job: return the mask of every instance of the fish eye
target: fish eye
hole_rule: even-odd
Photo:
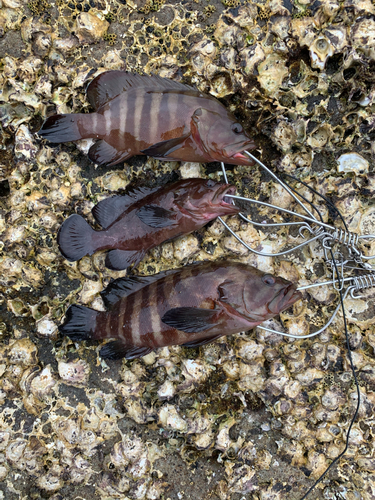
[[[234,123],[231,127],[231,129],[234,133],[239,134],[243,132],[243,128],[241,124],[239,123]]]
[[[274,286],[276,282],[275,278],[271,275],[266,275],[262,277],[263,284],[264,283],[268,286]]]
[[[208,180],[206,184],[206,186],[210,188],[213,187],[214,187],[215,183],[216,182],[212,180]]]

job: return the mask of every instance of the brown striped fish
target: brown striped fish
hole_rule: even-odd
[[[99,250],[109,250],[106,256],[106,266],[116,270],[125,269],[132,264],[137,265],[148,250],[163,242],[199,229],[218,216],[237,214],[239,210],[226,195],[235,193],[235,187],[200,178],[182,180],[160,188],[143,188],[130,192],[126,195],[110,197],[100,202],[93,208],[92,213],[99,224],[103,227],[103,231],[95,231],[79,214],[74,214],[64,221],[58,232],[57,239],[60,250],[64,257],[71,261],[79,260],[85,255],[90,255]]]
[[[294,284],[279,277],[275,277],[246,264],[223,261],[196,264],[176,270],[167,271],[148,277],[131,276],[113,281],[101,294],[108,311],[100,312],[78,305],[73,305],[67,310],[65,322],[59,329],[62,334],[69,336],[72,340],[105,339],[117,339],[106,344],[100,351],[100,357],[114,359],[124,358],[131,359],[143,356],[157,348],[172,345],[182,345],[188,347],[197,347],[208,343],[224,335],[229,335],[248,330],[273,317],[289,307],[301,297]]]
[[[54,143],[60,143],[92,138],[98,141],[89,149],[89,157],[94,163],[113,165],[125,161],[135,155],[147,155],[158,159],[197,162],[221,161],[226,163],[240,165],[254,165],[253,161],[243,154],[244,150],[256,148],[254,142],[244,131],[242,126],[236,119],[218,100],[187,85],[162,77],[133,74],[122,71],[108,71],[98,75],[87,87],[87,97],[96,112],[88,114],[64,114],[54,115],[47,118],[38,133],[42,137]]]

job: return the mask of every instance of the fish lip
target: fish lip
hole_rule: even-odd
[[[297,290],[295,284],[291,283],[287,287],[283,288],[271,302],[269,305],[269,309],[272,313],[277,314],[287,309],[292,305],[298,300],[302,298],[301,292]]]
[[[246,140],[248,141],[241,141],[237,143],[234,143],[226,147],[225,148],[226,151],[230,152],[227,156],[231,157],[229,158],[245,159],[250,162],[250,158],[246,155],[245,156],[244,151],[248,149],[253,150],[256,146],[253,140],[251,139]]]
[[[298,300],[302,298],[302,296],[301,292],[296,289],[296,285],[294,284],[290,284],[289,286],[284,289],[284,296],[285,304],[281,310],[285,310],[293,304]]]

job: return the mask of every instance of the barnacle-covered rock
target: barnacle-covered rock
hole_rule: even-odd
[[[43,318],[37,322],[37,331],[40,336],[48,338],[57,338],[58,330],[58,328],[55,322],[51,319],[45,317]]]
[[[42,57],[42,58],[46,56],[48,54],[52,44],[52,40],[51,35],[47,33],[38,32],[33,36],[32,47],[33,53],[37,56]]]
[[[45,474],[38,477],[36,482],[37,482],[38,487],[47,492],[52,493],[62,488],[64,484],[63,480],[61,476],[62,471],[62,467],[55,465]]]
[[[252,492],[258,490],[258,481],[254,470],[248,465],[238,465],[237,467],[233,467],[234,464],[228,464],[226,468],[226,472],[229,477],[229,486],[230,490],[239,493],[244,494]]]
[[[17,158],[24,158],[27,160],[31,160],[35,158],[36,152],[39,150],[35,144],[34,139],[32,135],[26,125],[22,124],[18,129],[15,135],[15,154]]]
[[[176,388],[174,384],[170,380],[166,380],[159,388],[157,393],[159,398],[168,400],[172,398],[173,398],[176,393]]]
[[[258,74],[257,78],[261,86],[266,94],[271,95],[281,86],[283,79],[287,76],[288,72],[285,62],[286,62],[284,58],[277,54],[269,54],[258,66]]]
[[[163,406],[159,413],[159,418],[160,422],[164,427],[169,428],[173,430],[177,430],[180,432],[186,432],[187,428],[187,423],[180,415],[174,405],[167,405]]]
[[[261,358],[264,347],[253,340],[249,339],[248,341],[242,338],[239,338],[236,344],[236,355],[246,362],[251,362],[257,358]]]
[[[129,463],[133,463],[139,460],[146,452],[145,447],[143,443],[139,438],[135,438],[129,435],[130,436],[123,436],[121,441],[115,444],[111,453],[111,461],[116,467],[129,465]]]
[[[239,496],[281,499],[297,467],[314,479],[344,448],[346,434],[357,397],[344,344],[342,316],[338,315],[331,327],[314,339],[289,339],[258,329],[194,349],[173,346],[156,350],[139,361],[106,361],[93,357],[97,345],[74,354],[79,344],[58,337],[58,326],[68,305],[79,302],[99,311],[106,309],[99,293],[113,279],[128,274],[148,274],[179,267],[192,260],[235,258],[300,284],[329,280],[320,242],[277,259],[252,255],[216,220],[184,240],[165,243],[149,254],[137,268],[115,273],[105,268],[103,251],[72,264],[60,256],[55,236],[63,220],[74,212],[82,215],[98,230],[90,211],[97,202],[130,186],[163,185],[170,180],[195,176],[223,180],[219,166],[161,161],[139,157],[115,168],[95,167],[85,157],[93,140],[82,140],[79,145],[43,143],[35,133],[44,118],[55,113],[84,113],[92,110],[84,91],[91,78],[110,69],[161,75],[186,83],[219,97],[257,142],[259,157],[276,173],[293,175],[329,199],[341,211],[350,230],[360,234],[375,234],[375,219],[371,200],[375,193],[371,161],[373,154],[373,108],[374,8],[370,0],[324,1],[317,5],[295,2],[292,13],[281,0],[272,0],[266,5],[225,0],[225,10],[204,9],[200,4],[170,2],[161,10],[159,1],[140,6],[130,0],[116,7],[103,1],[49,4],[45,1],[3,0],[0,15],[3,54],[0,78],[0,143],[0,400],[1,404],[0,473],[5,498],[19,491],[21,496],[40,495],[54,499],[91,494],[112,498],[153,500],[163,496],[185,495],[182,484],[197,480],[181,459],[204,466],[197,494],[194,486],[188,491],[193,500],[209,497],[213,490],[211,460],[215,456],[215,477],[223,477],[214,492],[221,500]],[[373,310],[371,289],[360,300],[346,299],[350,344],[360,380],[362,403],[349,448],[350,461],[337,464],[339,476],[346,467],[340,493],[349,498],[365,498],[375,491],[371,475],[371,418],[375,402]],[[328,320],[338,297],[331,287],[316,287],[304,292],[304,300],[265,325],[297,335],[318,329]],[[232,166],[226,169],[229,182],[243,195],[303,213],[286,192],[257,167]],[[278,252],[304,241],[295,226],[279,229],[247,225],[236,217],[226,217],[227,223],[256,251]],[[315,204],[325,222],[343,228],[332,208],[305,186],[283,175],[307,200]],[[281,222],[285,215],[253,204],[237,202],[251,220]],[[375,254],[375,245],[362,239],[361,250],[368,255]],[[334,495],[338,490],[327,483],[323,496]],[[262,437],[249,443],[248,435]],[[152,462],[161,454],[156,469]]]
[[[231,428],[235,423],[235,419],[231,418],[225,421],[220,424],[219,431],[216,438],[215,447],[216,448],[222,451],[226,451],[236,443],[231,439],[229,434]]]
[[[30,385],[30,389],[33,395],[40,400],[48,399],[48,397],[51,393],[56,384],[56,375],[52,370],[50,365],[48,365],[33,378]]]
[[[75,23],[75,33],[78,39],[81,44],[91,44],[97,41],[104,36],[107,31],[109,24],[105,19],[101,19],[98,15],[92,14],[88,12],[83,12],[77,16]]]
[[[177,387],[177,390],[183,392],[190,392],[199,384],[205,381],[209,375],[211,371],[210,367],[205,363],[201,361],[193,360],[188,359],[182,363],[181,372],[185,379],[184,382]]]
[[[173,242],[174,253],[174,257],[180,261],[189,258],[195,254],[199,251],[199,247],[197,238],[193,235],[189,234],[189,235],[184,236],[177,239]]]
[[[374,48],[375,50],[375,22],[371,19],[360,19],[355,23],[353,24],[351,32],[351,38],[353,46],[359,53],[364,53],[368,58],[374,59],[375,55]]]
[[[60,360],[58,364],[58,371],[60,376],[62,380],[65,384],[72,385],[78,387],[83,387],[87,384],[91,370],[89,365],[83,360],[78,360],[67,362]]]
[[[338,165],[338,172],[354,172],[357,174],[368,174],[369,164],[367,160],[357,153],[347,153],[340,156],[337,161]]]
[[[331,43],[329,39],[325,36],[321,35],[313,41],[309,48],[310,55],[311,59],[311,64],[313,68],[317,68],[323,70],[325,66],[327,59],[334,54],[334,48]]]
[[[8,355],[10,365],[11,364],[18,365],[26,367],[28,366],[35,365],[37,361],[37,348],[31,340],[27,339],[19,339],[12,343]]]

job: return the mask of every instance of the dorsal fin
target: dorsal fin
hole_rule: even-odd
[[[122,298],[136,292],[137,291],[153,282],[158,280],[170,274],[178,272],[180,270],[168,270],[152,276],[128,276],[124,278],[119,278],[110,283],[105,290],[100,293],[106,307],[110,308]]]
[[[133,204],[158,190],[160,187],[154,188],[143,187],[133,190],[124,195],[119,195],[107,198],[101,201],[92,209],[92,213],[97,222],[101,225],[103,229],[107,228],[126,210]]]
[[[88,86],[86,91],[89,102],[96,110],[123,92],[130,89],[142,87],[152,90],[171,90],[171,89],[183,91],[190,90],[197,90],[192,87],[172,80],[153,75],[152,76],[135,74],[124,71],[114,70],[110,70],[102,73],[92,80]]]

